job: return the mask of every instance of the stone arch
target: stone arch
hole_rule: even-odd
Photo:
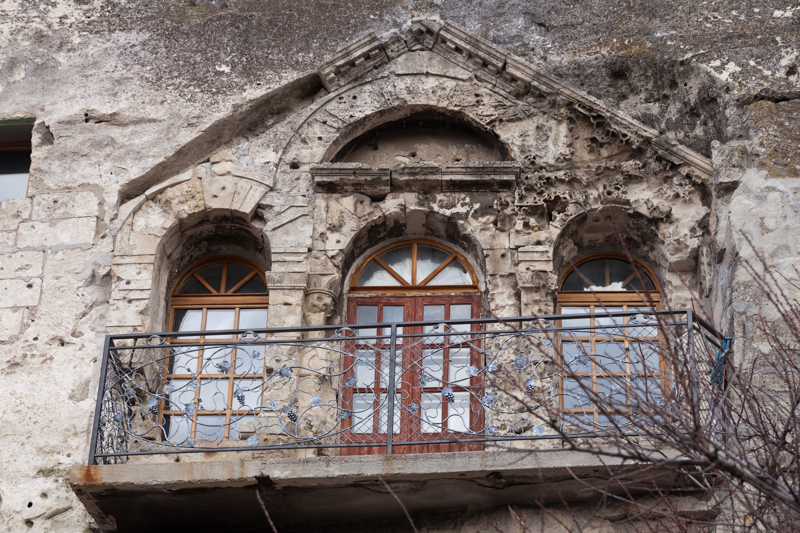
[[[198,167],[151,189],[120,207],[114,249],[112,295],[107,321],[108,331],[159,331],[166,327],[167,294],[177,275],[190,264],[205,257],[219,254],[240,255],[258,264],[267,271],[270,267],[270,243],[264,231],[264,222],[254,214],[259,201],[270,187],[260,181]]]

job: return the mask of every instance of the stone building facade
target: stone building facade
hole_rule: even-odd
[[[361,522],[364,531],[404,530],[408,523],[377,480],[387,478],[429,531],[482,531],[490,519],[509,532],[518,527],[505,504],[531,504],[555,482],[576,503],[586,498],[566,472],[594,473],[599,463],[563,452],[512,460],[486,450],[416,455],[347,457],[314,448],[277,454],[208,453],[83,468],[89,454],[106,336],[161,332],[175,326],[173,298],[193,266],[220,256],[244,261],[262,275],[268,292],[267,328],[316,327],[354,322],[349,307],[366,261],[388,245],[416,242],[450,251],[471,274],[483,318],[557,314],[559,286],[572,265],[593,254],[622,254],[645,264],[667,308],[690,308],[736,339],[741,354],[758,348],[753,335],[755,317],[776,318],[761,307],[744,265],[760,257],[789,279],[796,277],[800,161],[798,43],[800,8],[744,2],[741,7],[682,4],[676,17],[660,5],[597,10],[512,2],[467,9],[456,2],[358,2],[335,8],[317,1],[285,9],[214,0],[170,3],[81,1],[25,4],[11,0],[0,5],[0,47],[0,124],[30,123],[31,163],[27,194],[0,202],[0,523],[6,531],[73,531],[203,527],[203,506],[229,513],[230,528],[257,530],[263,517],[250,489],[275,497],[279,526],[298,529]],[[556,529],[553,516],[528,508],[533,524]],[[590,527],[612,527],[613,517],[594,517]],[[677,504],[694,510],[703,503],[680,500]]]

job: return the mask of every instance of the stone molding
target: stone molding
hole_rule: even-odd
[[[605,127],[619,134],[622,139],[637,144],[649,141],[661,157],[685,166],[684,172],[693,171],[697,177],[709,183],[713,176],[713,168],[710,160],[623,113],[607,106],[600,100],[557,79],[548,73],[511,54],[487,40],[470,34],[464,30],[448,23],[441,25],[435,21],[415,19],[403,36],[406,50],[399,43],[397,33],[392,33],[384,43],[372,33],[343,49],[319,69],[319,75],[328,91],[338,90],[401,55],[406,51],[429,50],[472,72],[476,79],[521,100],[533,89],[542,94],[562,97],[573,105],[576,110],[590,116],[601,116],[605,118]],[[387,55],[387,48],[393,51]]]
[[[302,272],[265,272],[265,276],[267,284],[268,290],[300,290],[305,291],[308,283],[308,273]]]
[[[406,165],[397,165],[391,169],[385,166],[374,168],[358,163],[328,163],[312,166],[310,170],[314,183],[315,191],[329,193],[358,192],[374,198],[385,196],[391,191],[436,192],[493,191],[513,190],[521,170],[520,164],[515,162],[484,162],[479,163],[458,163],[442,168],[436,165],[425,163]]]
[[[329,61],[319,68],[320,77],[325,88],[331,92],[355,80],[373,70],[389,62],[389,60],[384,50],[384,43],[378,39],[374,33],[370,33],[354,43],[342,49]],[[392,46],[393,51],[398,47]]]

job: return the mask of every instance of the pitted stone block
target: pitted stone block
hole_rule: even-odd
[[[315,190],[319,192],[335,193],[358,192],[366,195],[374,199],[383,197],[390,192],[390,174],[391,170],[387,167],[374,168],[360,163],[328,163],[311,167],[311,173],[314,183]]]
[[[334,58],[320,67],[319,72],[323,84],[328,91],[332,92],[372,70],[386,64],[389,60],[383,48],[383,44],[373,32],[338,52]]]

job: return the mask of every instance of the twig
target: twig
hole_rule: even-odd
[[[273,533],[278,533],[277,529],[272,520],[268,512],[261,496],[260,492],[258,488],[256,488],[256,492],[257,498],[264,513],[272,529]]]
[[[387,483],[381,476],[377,476],[389,492],[395,499],[401,507],[405,514],[414,532],[415,533],[419,533],[406,507],[395,493]]]

